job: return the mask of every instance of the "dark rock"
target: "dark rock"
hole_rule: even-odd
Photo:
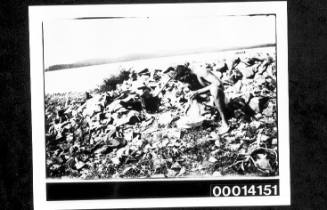
[[[223,66],[216,69],[216,71],[223,73],[224,73],[228,70],[228,66],[225,62]]]
[[[245,61],[248,67],[249,66],[253,66],[254,64],[263,62],[265,60],[256,57],[253,57],[249,58]]]
[[[268,97],[253,97],[250,101],[248,105],[249,105],[249,106],[255,113],[259,113],[263,111],[262,110],[267,106],[267,103],[269,99]]]
[[[264,109],[262,113],[263,114],[266,116],[273,116],[274,114],[275,112],[276,114],[276,105],[271,102],[269,102],[267,108]]]
[[[161,100],[158,96],[153,96],[149,90],[148,89],[144,91],[141,97],[141,100],[144,107],[146,111],[150,113],[154,113],[158,111],[159,109],[160,104]]]
[[[146,75],[146,76],[150,76],[151,74],[149,70],[149,69],[146,68],[144,69],[138,73],[139,76]]]

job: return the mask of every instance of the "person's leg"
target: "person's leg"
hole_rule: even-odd
[[[214,99],[215,104],[221,117],[222,123],[222,125],[220,129],[220,133],[224,133],[229,131],[230,128],[226,119],[225,106],[225,96],[222,88],[216,86],[211,88],[211,91],[210,91]]]

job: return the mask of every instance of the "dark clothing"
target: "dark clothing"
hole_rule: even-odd
[[[190,84],[189,85],[189,89],[193,91],[196,90],[203,88],[203,87],[199,82],[197,76],[193,73],[191,71],[188,67],[182,65],[178,65],[176,69],[176,79],[184,83]]]

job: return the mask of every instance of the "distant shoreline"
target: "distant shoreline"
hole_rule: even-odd
[[[274,43],[270,43],[268,44],[264,44],[252,46],[243,47],[239,47],[220,49],[212,49],[208,50],[208,49],[204,50],[200,49],[194,52],[180,52],[176,54],[167,53],[147,54],[130,55],[118,58],[110,59],[91,59],[73,63],[67,64],[60,64],[52,65],[45,69],[45,72],[57,71],[71,69],[91,66],[98,65],[109,64],[123,62],[133,61],[146,59],[159,58],[174,56],[178,56],[199,54],[205,53],[220,52],[230,51],[241,50],[253,49],[267,47],[274,47],[277,45]]]
[[[219,63],[226,59],[229,60],[236,56],[239,56],[244,53],[249,55],[259,53],[272,53],[276,52],[275,45],[265,47],[247,48],[249,49],[241,48],[236,50],[232,50],[216,52],[211,52],[192,54],[173,56],[159,57],[144,59],[95,65],[79,67],[62,70],[45,72],[44,76],[45,82],[45,94],[72,92],[80,92],[91,91],[97,88],[102,83],[104,79],[109,78],[120,73],[121,70],[125,70],[132,69],[137,72],[147,68],[151,71],[157,69],[164,70],[171,66],[174,66],[188,62],[191,63]]]

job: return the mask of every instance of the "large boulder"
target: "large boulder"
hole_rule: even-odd
[[[205,117],[201,115],[201,106],[204,106],[200,104],[195,100],[193,100],[190,105],[189,109],[187,110],[186,115],[180,118],[176,123],[177,127],[180,128],[192,128],[197,127],[202,125],[204,120],[206,119]]]

